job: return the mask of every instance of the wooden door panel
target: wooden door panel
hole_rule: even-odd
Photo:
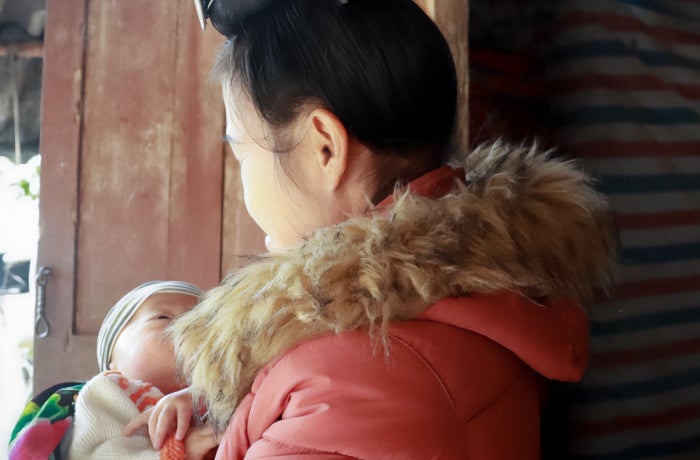
[[[420,6],[434,19],[449,43],[454,60],[458,78],[458,101],[457,130],[454,148],[459,152],[465,151],[468,145],[468,95],[469,77],[468,46],[469,0],[415,0]]]
[[[223,193],[225,144],[223,137],[225,130],[224,107],[218,88],[210,83],[209,76],[214,57],[224,39],[210,26],[204,34],[200,29],[190,1],[183,0],[183,6],[179,8],[179,28],[174,75],[175,85],[172,112],[173,120],[170,201],[171,205],[169,218],[167,272],[173,279],[187,279],[203,288],[213,287],[219,282],[222,274],[221,265],[224,197]]]
[[[40,235],[38,263],[54,270],[47,287],[47,318],[53,329],[48,337],[35,339],[35,389],[40,389],[58,381],[87,378],[96,372],[95,335],[108,308],[128,290],[150,279],[183,279],[209,289],[220,281],[223,173],[223,109],[219,96],[208,84],[209,68],[222,39],[213,29],[201,33],[189,0],[106,2],[99,0],[49,0],[45,43],[42,136],[42,192],[40,202]]]
[[[183,4],[186,8],[174,8],[171,2],[160,1],[140,2],[137,8],[130,2],[92,1],[89,8],[86,71],[78,244],[76,333],[96,333],[104,315],[104,304],[110,305],[129,288],[149,279],[180,278],[208,287],[218,282],[221,220],[222,155],[220,102],[205,105],[219,120],[198,117],[202,104],[200,87],[207,84],[192,75],[198,73],[206,78],[207,68],[196,69],[198,46],[202,32],[192,27],[183,31],[179,24],[196,24],[191,14],[180,19],[180,10],[192,14],[190,2]],[[210,130],[210,143],[203,142],[204,130]],[[121,274],[117,282],[112,278],[115,271]],[[212,137],[217,140],[212,149]]]
[[[37,265],[51,267],[52,273],[46,286],[47,302],[45,315],[52,329],[46,338],[35,338],[34,367],[34,391],[45,388],[51,384],[80,377],[67,376],[65,369],[75,366],[72,362],[89,363],[94,351],[94,343],[79,343],[72,339],[74,285],[75,247],[78,201],[78,181],[80,141],[80,131],[82,124],[83,50],[86,6],[84,0],[47,0],[48,15],[45,32],[42,96],[42,117],[40,147],[42,156],[40,210],[40,230]],[[61,354],[53,353],[60,348]],[[83,376],[89,376],[87,369]]]

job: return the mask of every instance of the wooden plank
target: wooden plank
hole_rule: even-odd
[[[419,5],[431,16],[439,27],[449,43],[455,64],[458,78],[458,102],[457,131],[455,139],[455,149],[459,152],[465,151],[469,144],[468,122],[469,118],[468,114],[469,60],[468,48],[469,0],[415,0]]]
[[[87,35],[84,125],[82,136],[75,328],[77,334],[97,333],[105,313],[124,293],[144,281],[163,278],[167,274],[169,201],[173,121],[173,106],[177,21],[177,9],[169,2],[140,0],[136,2],[107,2],[92,0],[89,5]]]
[[[216,53],[224,39],[213,27],[208,27],[206,32],[202,32],[190,0],[180,0],[177,40],[176,65],[174,75],[174,91],[172,157],[167,277],[190,281],[205,289],[215,286],[221,279],[221,266],[224,146],[223,137],[225,121],[223,102],[218,91],[209,81],[209,72]]]
[[[94,346],[78,346],[71,340],[74,279],[74,244],[76,236],[79,155],[82,118],[83,59],[86,5],[85,0],[47,0],[47,20],[45,35],[42,93],[42,118],[40,148],[42,153],[40,210],[37,266],[50,266],[53,271],[48,283],[46,314],[51,327],[51,334],[45,338],[34,337],[34,392],[66,379],[68,366],[61,356],[68,356],[77,363],[94,361]],[[87,365],[82,373],[69,375],[73,378],[88,377],[93,369]]]
[[[469,64],[469,48],[468,44],[469,22],[469,0],[432,0],[435,5],[435,19],[449,43],[455,63],[458,79],[458,104],[456,146],[459,152],[465,151],[469,144],[469,116],[468,112]]]

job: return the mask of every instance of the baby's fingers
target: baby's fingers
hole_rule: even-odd
[[[149,436],[151,440],[154,450],[159,450],[162,446],[162,442],[159,442],[158,435],[159,431],[165,430],[167,431],[168,427],[161,427],[162,412],[162,406],[158,404],[151,409],[150,417],[148,422],[148,426]]]
[[[123,431],[124,436],[131,436],[140,428],[147,425],[149,420],[150,415],[150,411],[145,411],[137,416],[128,423],[125,427]]]
[[[153,440],[154,448],[157,450],[161,449],[167,435],[172,432],[172,430],[176,428],[176,439],[181,440],[178,436],[180,432],[182,423],[186,422],[184,429],[184,433],[186,434],[189,424],[189,413],[187,416],[187,421],[179,420],[179,411],[177,407],[167,406],[162,408],[158,414],[154,414],[154,419],[157,415],[157,420]],[[184,440],[184,435],[182,437]]]
[[[184,440],[187,434],[190,424],[191,415],[191,411],[186,408],[178,407],[177,428],[175,438],[176,440],[180,441]]]

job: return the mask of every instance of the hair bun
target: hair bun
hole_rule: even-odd
[[[278,0],[213,0],[208,12],[209,17],[213,26],[222,34],[228,37],[234,35],[240,31],[244,24],[254,17],[262,13]]]

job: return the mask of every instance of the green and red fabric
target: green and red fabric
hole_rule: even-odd
[[[84,384],[80,382],[65,382],[53,386],[45,390],[28,402],[12,432],[9,445],[9,460],[62,460],[61,443],[72,424],[77,396]]]

